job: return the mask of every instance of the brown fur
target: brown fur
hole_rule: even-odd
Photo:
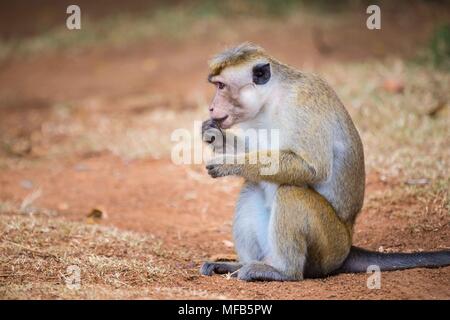
[[[266,263],[267,269],[260,264],[246,267],[241,279],[276,280],[299,280],[305,276],[320,276],[328,274],[339,268],[349,253],[351,245],[352,229],[355,218],[362,206],[365,178],[363,148],[358,134],[347,112],[335,93],[328,84],[317,76],[300,72],[267,56],[261,48],[246,43],[217,56],[210,62],[211,74],[218,75],[230,66],[250,69],[254,58],[265,58],[270,62],[274,78],[283,93],[278,104],[274,108],[263,112],[271,112],[267,117],[272,123],[271,127],[279,128],[281,137],[288,147],[279,151],[279,171],[272,175],[261,175],[263,164],[259,162],[254,164],[248,160],[268,153],[264,151],[252,151],[245,154],[234,156],[234,163],[207,166],[210,176],[217,177],[237,174],[250,183],[270,182],[278,185],[272,223],[274,224],[273,255]],[[342,157],[337,163],[336,154]],[[327,186],[327,190],[323,192],[323,185]]]
[[[210,116],[220,122],[222,129],[240,124],[247,128],[279,129],[281,150],[265,151],[241,150],[241,154],[221,152],[219,157],[226,157],[226,163],[214,161],[207,166],[208,172],[213,178],[230,175],[242,176],[246,181],[239,197],[233,227],[235,247],[240,259],[239,263],[205,263],[201,270],[202,274],[233,272],[239,279],[248,281],[263,280],[280,281],[299,280],[305,277],[319,277],[341,272],[366,272],[368,267],[376,264],[382,270],[395,270],[419,267],[437,267],[450,265],[450,251],[407,253],[378,253],[351,246],[353,223],[363,204],[365,176],[363,147],[358,133],[348,113],[331,87],[317,76],[301,72],[266,55],[262,49],[254,45],[246,43],[216,56],[211,62],[211,72],[221,84],[210,107]],[[278,170],[267,176],[262,169],[268,165],[264,160],[254,163],[253,159],[271,158],[278,154]],[[258,68],[265,65],[264,71]]]
[[[238,65],[242,63],[247,63],[255,58],[263,56],[267,56],[262,48],[253,44],[246,42],[237,47],[228,49],[212,58],[209,62],[210,76],[216,75],[220,74],[222,70],[228,67]]]

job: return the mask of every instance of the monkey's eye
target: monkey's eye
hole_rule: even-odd
[[[217,82],[216,84],[218,89],[222,90],[223,89],[225,88],[225,84],[221,82]]]

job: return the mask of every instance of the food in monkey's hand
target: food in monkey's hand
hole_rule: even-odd
[[[209,143],[213,143],[218,135],[221,134],[221,130],[217,123],[213,120],[211,119],[207,119],[209,120],[205,120],[202,124],[202,137],[204,142]]]

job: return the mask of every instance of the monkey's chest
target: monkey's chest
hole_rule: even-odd
[[[271,183],[267,182],[261,182],[260,181],[259,186],[261,188],[264,200],[264,204],[270,214],[275,200],[276,193],[278,188],[278,184]]]

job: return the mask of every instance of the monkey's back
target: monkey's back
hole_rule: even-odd
[[[363,204],[365,187],[365,170],[363,146],[358,132],[349,114],[335,92],[328,83],[316,75],[308,74],[303,74],[303,79],[308,83],[303,90],[313,98],[317,108],[315,111],[322,115],[324,122],[324,126],[330,129],[321,128],[325,131],[328,131],[332,138],[332,151],[333,155],[331,171],[331,175],[327,181],[313,185],[314,189],[328,200],[342,220],[351,224],[353,223]]]
[[[336,138],[333,147],[333,158],[331,178],[325,183],[314,186],[317,192],[323,195],[331,204],[341,219],[352,224],[363,205],[365,186],[365,169],[363,148],[361,140],[358,133],[349,116],[343,106],[341,107],[346,114],[341,114],[337,117],[334,132]]]

